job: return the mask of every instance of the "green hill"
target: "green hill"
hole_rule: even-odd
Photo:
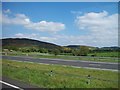
[[[14,47],[19,48],[40,48],[53,49],[59,49],[62,47],[51,43],[40,41],[31,39],[23,38],[7,38],[5,39],[1,39],[2,41],[2,48],[6,48],[6,49],[10,47],[12,48],[16,48]]]
[[[69,45],[65,47],[67,47],[73,49],[80,49],[81,46],[85,46],[83,45]],[[88,48],[93,50],[97,48],[98,47],[87,46],[85,47],[89,47]]]

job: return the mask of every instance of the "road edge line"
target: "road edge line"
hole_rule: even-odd
[[[8,83],[0,80],[0,83],[2,83],[8,86],[15,88],[16,89],[23,90],[25,90],[19,87]]]

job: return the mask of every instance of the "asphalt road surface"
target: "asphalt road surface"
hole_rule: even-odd
[[[31,57],[23,56],[2,56],[3,59],[12,60],[20,61],[33,62],[37,63],[52,64],[67,65],[77,67],[81,67],[95,69],[103,70],[101,69],[105,70],[109,70],[118,71],[118,63],[114,63],[100,62],[87,61],[83,61],[79,60],[80,61],[76,60],[70,60],[56,59],[50,59],[38,58],[40,59]]]
[[[28,89],[26,90],[32,89],[34,89],[37,88],[35,89],[40,88],[29,84],[28,83],[30,82],[26,83],[21,81],[16,80],[6,77],[3,76],[1,80],[0,79],[0,84],[2,84],[2,90],[25,90]]]

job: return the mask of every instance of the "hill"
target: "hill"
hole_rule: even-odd
[[[40,41],[31,39],[23,38],[7,38],[5,39],[1,39],[2,41],[2,47],[5,48],[11,47],[22,48],[32,48],[30,47],[39,48],[54,49],[59,49],[62,47],[51,43]]]
[[[83,45],[67,45],[69,46],[64,46],[72,49],[78,49],[82,46],[85,46]],[[85,47],[89,47],[88,48],[93,50],[97,48],[98,47],[87,46]]]

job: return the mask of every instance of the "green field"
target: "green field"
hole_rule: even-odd
[[[3,71],[3,75],[11,78],[23,81],[42,88],[44,87],[49,88],[118,88],[118,72],[108,71],[100,70],[96,70],[80,68],[74,68],[69,66],[51,65],[39,64],[35,63],[19,62],[15,61],[1,60],[3,61],[2,64],[3,65],[2,69]],[[89,74],[91,77],[92,78],[88,79],[87,75],[88,77]]]
[[[95,54],[97,55],[95,56],[102,57],[118,57],[120,55],[118,53],[120,52],[98,52],[96,53],[91,53],[88,55]]]

